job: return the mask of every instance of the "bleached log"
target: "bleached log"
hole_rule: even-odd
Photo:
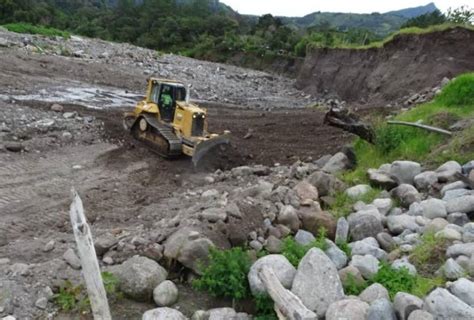
[[[90,229],[85,216],[82,202],[76,191],[72,188],[72,194],[73,200],[70,209],[70,218],[77,246],[79,257],[81,261],[82,271],[85,281],[94,319],[99,320],[112,320],[105,290],[103,283]]]
[[[452,136],[452,132],[439,128],[431,126],[421,124],[417,123],[406,122],[402,121],[388,121],[387,123],[391,125],[397,125],[410,126],[422,129],[429,131],[438,133],[450,136]]]
[[[285,289],[272,269],[268,268],[262,268],[259,273],[259,277],[265,287],[267,292],[275,303],[275,308],[280,320],[317,320],[317,315],[313,312],[305,307],[301,300],[289,290]]]

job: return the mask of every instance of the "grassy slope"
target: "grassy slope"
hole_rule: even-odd
[[[12,32],[20,33],[37,34],[53,37],[58,36],[65,38],[70,38],[70,32],[63,31],[53,28],[37,25],[33,25],[26,23],[13,23],[9,24],[3,25],[3,27]]]
[[[356,170],[345,174],[342,178],[350,183],[356,183],[367,182],[366,172],[368,168],[378,168],[381,164],[403,159],[422,162],[428,165],[434,166],[448,160],[454,160],[464,163],[474,159],[474,126],[463,131],[455,133],[453,137],[449,137],[415,128],[400,126],[388,126],[384,121],[376,125],[377,141],[374,146],[358,138],[354,144],[359,164]],[[458,77],[449,83],[437,97],[432,102],[420,105],[399,115],[394,119],[411,122],[423,121],[423,123],[448,129],[451,124],[461,119],[474,118],[474,73],[468,73]]]

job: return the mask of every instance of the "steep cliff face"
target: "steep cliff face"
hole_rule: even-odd
[[[386,104],[410,94],[438,85],[444,77],[451,78],[463,72],[474,71],[474,31],[463,28],[455,28],[448,30],[418,35],[410,34],[398,36],[381,48],[361,49],[315,49],[309,52],[297,77],[297,87],[315,95],[333,94],[348,102],[357,103]]]

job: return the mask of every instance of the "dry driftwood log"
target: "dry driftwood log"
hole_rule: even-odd
[[[357,115],[344,108],[335,107],[330,109],[330,111],[326,113],[324,123],[334,127],[336,127],[348,132],[352,133],[367,141],[373,145],[375,141],[375,132],[372,126],[368,124],[363,122]]]
[[[422,129],[429,131],[438,133],[450,136],[452,136],[452,132],[439,128],[431,126],[421,124],[417,123],[406,122],[402,121],[388,121],[387,123],[391,125],[399,125],[410,126]]]
[[[317,315],[313,312],[305,307],[300,299],[289,290],[285,289],[272,269],[268,268],[262,268],[259,273],[259,277],[266,289],[266,290],[275,303],[275,309],[280,320],[288,319],[289,320],[317,320]]]
[[[73,188],[72,193],[73,201],[70,207],[70,217],[79,255],[81,261],[82,271],[85,281],[94,319],[107,320],[112,320],[105,290],[103,283],[94,245],[89,226],[87,223],[85,216],[82,201],[77,193]]]

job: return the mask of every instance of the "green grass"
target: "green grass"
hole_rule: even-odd
[[[324,228],[320,228],[318,232],[318,237],[311,243],[307,245],[303,245],[295,241],[293,237],[289,236],[283,240],[282,253],[280,254],[284,255],[293,266],[298,267],[301,260],[311,248],[318,248],[324,251],[327,249],[327,245],[326,240],[327,232]]]
[[[339,192],[335,195],[335,199],[334,203],[330,206],[329,211],[331,214],[337,218],[342,217],[346,217],[353,212],[353,207],[355,203],[359,201],[363,201],[364,203],[369,204],[379,196],[382,190],[377,188],[372,188],[369,192],[357,198],[352,198],[347,195],[344,191]]]
[[[415,247],[410,256],[410,260],[415,266],[420,274],[427,276],[432,276],[443,265],[446,260],[446,250],[448,246],[448,241],[441,237],[436,237],[434,232],[430,232],[425,234],[421,237],[421,242]]]
[[[63,31],[53,28],[43,26],[39,25],[34,25],[26,23],[12,23],[10,24],[3,25],[3,27],[12,32],[20,33],[37,34],[52,37],[59,36],[67,39],[70,38],[70,32]]]
[[[438,165],[447,160],[456,160],[460,162],[466,162],[474,159],[474,131],[472,127],[451,137],[411,127],[389,125],[380,121],[375,124],[377,138],[374,146],[360,139],[355,141],[354,146],[359,165],[355,170],[345,173],[341,178],[349,184],[367,183],[366,171],[370,168],[377,168],[384,163],[390,163],[396,160],[405,160],[418,161],[433,166]],[[474,73],[466,73],[451,81],[432,102],[420,105],[406,112],[399,114],[394,120],[414,122],[420,121],[425,124],[441,127],[446,129],[460,119],[474,119]]]

